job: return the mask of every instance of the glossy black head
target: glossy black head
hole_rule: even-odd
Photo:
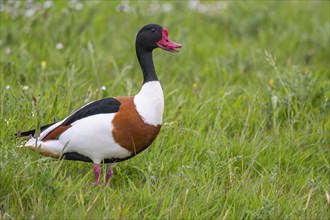
[[[160,41],[162,37],[162,27],[156,24],[149,24],[145,26],[138,32],[136,39],[136,47],[141,51],[151,51],[156,48],[157,48],[157,46],[156,42]]]
[[[141,52],[143,51],[150,52],[154,49],[156,48],[160,48],[171,52],[175,52],[177,51],[173,48],[181,48],[181,45],[175,43],[171,41],[168,37],[168,33],[167,29],[160,26],[161,25],[153,24],[149,24],[145,26],[141,28],[141,29],[138,33],[136,39],[136,47],[137,51]]]
[[[138,60],[142,70],[144,79],[143,83],[154,81],[158,80],[154,66],[152,55],[152,51],[156,48],[160,48],[170,52],[177,52],[174,48],[181,48],[181,45],[173,42],[168,38],[168,30],[156,24],[149,24],[141,28],[137,35],[136,40],[136,52]]]

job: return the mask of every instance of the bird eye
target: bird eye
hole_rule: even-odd
[[[157,30],[154,28],[152,28],[151,31],[154,32]]]

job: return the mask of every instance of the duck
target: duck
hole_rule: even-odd
[[[72,113],[62,120],[55,123],[48,124],[40,127],[40,134],[37,134],[36,129],[18,133],[17,137],[27,137],[19,147],[28,148],[44,156],[60,159],[86,162],[90,162],[94,164],[94,176],[96,184],[99,185],[101,180],[102,163],[107,164],[105,179],[105,183],[108,184],[113,176],[113,168],[117,163],[131,158],[148,148],[154,141],[161,130],[164,108],[164,96],[162,87],[157,76],[153,60],[153,50],[159,48],[172,53],[177,52],[181,45],[172,41],[168,38],[169,33],[167,29],[157,24],[147,24],[140,29],[136,36],[135,46],[136,54],[143,76],[143,82],[140,90],[135,96],[123,96],[106,98],[94,101],[85,105]]]

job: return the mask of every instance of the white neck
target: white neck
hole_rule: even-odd
[[[156,126],[162,124],[162,119],[164,108],[164,100],[163,91],[159,81],[151,81],[144,84],[139,92],[134,98],[134,103],[139,114],[142,118],[145,123]]]

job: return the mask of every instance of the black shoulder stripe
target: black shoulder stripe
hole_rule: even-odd
[[[67,118],[61,125],[69,125],[78,120],[86,117],[98,114],[113,113],[118,112],[121,103],[116,99],[114,98],[105,98],[107,99],[103,99],[95,101],[79,109]]]

